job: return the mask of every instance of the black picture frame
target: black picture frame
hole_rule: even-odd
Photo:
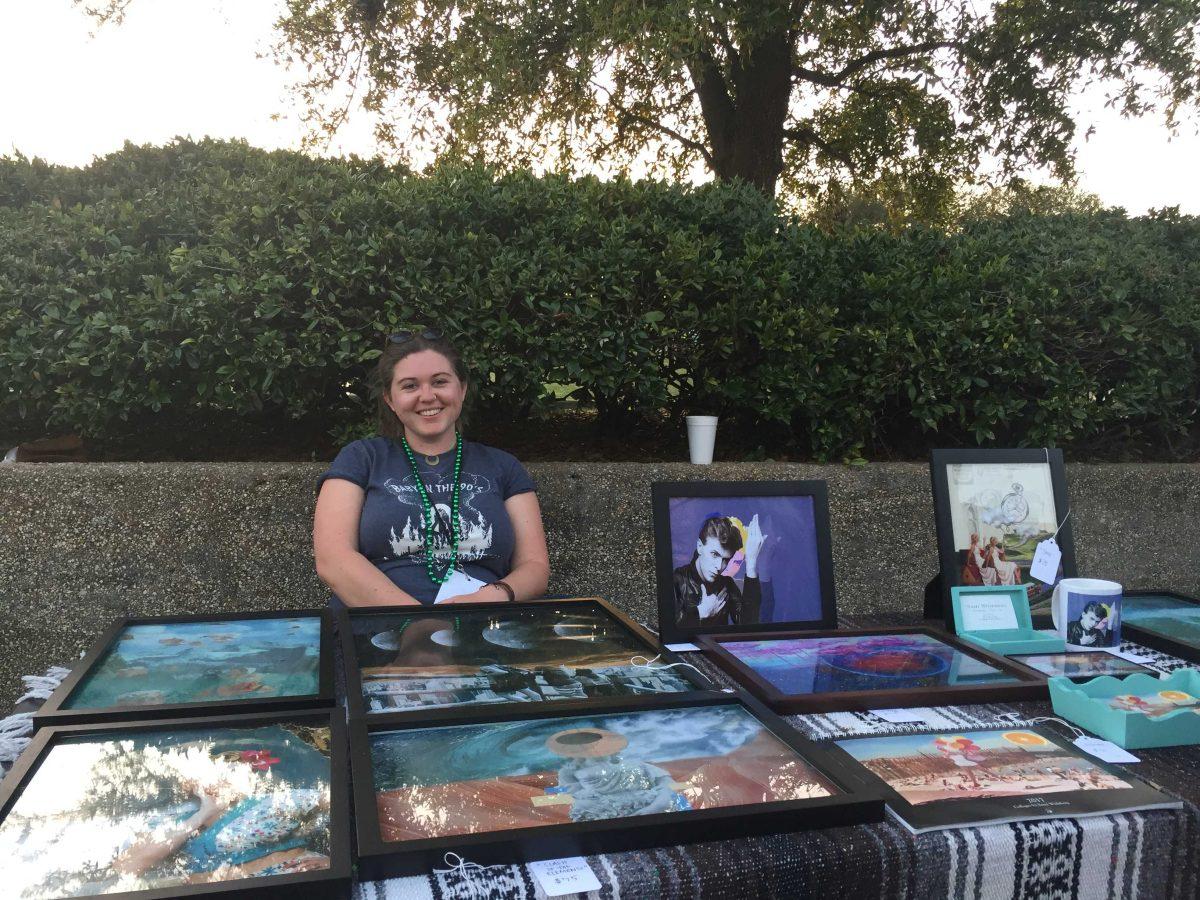
[[[830,750],[841,761],[858,767],[884,795],[889,814],[914,833],[951,828],[969,828],[1009,822],[1088,815],[1112,814],[1135,809],[1176,808],[1182,805],[1178,799],[1166,794],[1129,771],[1117,768],[1074,745],[1050,729],[1039,726],[1029,727],[1017,725],[1006,728],[998,726],[985,727],[973,726],[951,732],[926,732],[902,735],[866,735],[823,741],[822,746]],[[928,802],[924,804],[912,804],[894,788],[838,744],[872,739],[932,737],[947,734],[962,736],[1006,730],[1034,733],[1073,756],[1080,757],[1106,773],[1130,784],[1130,788],[1099,790],[1062,791]],[[1030,803],[1030,797],[1048,798],[1049,802]],[[1060,813],[1054,813],[1056,806],[1067,808]]]
[[[948,705],[1048,699],[1048,687],[1044,677],[1030,669],[1012,664],[1004,658],[960,639],[949,633],[926,627],[910,627],[731,634],[704,636],[698,639],[703,654],[778,714],[822,713],[837,711],[862,711],[899,707]],[[879,690],[848,691],[802,694],[790,694],[780,690],[721,645],[735,641],[923,635],[933,638],[970,657],[987,664],[1018,679],[1017,683],[991,685],[973,684]]]
[[[1116,656],[1101,650],[1093,651],[1078,651],[1064,650],[1050,653],[1044,652],[1005,654],[1005,658],[1015,666],[1026,669],[1043,678],[1056,677],[1041,671],[1028,662],[1029,657],[1053,656],[1057,655],[1084,656]],[[1128,671],[1122,672],[1112,677],[1122,678],[1132,674],[1147,674],[1158,678],[1158,672],[1146,666],[1116,657],[1129,667]],[[1059,677],[1066,677],[1076,683],[1082,683],[1100,676],[1096,674],[1086,675],[1065,675]]]
[[[216,897],[229,900],[350,900],[353,863],[347,736],[343,710],[335,709],[282,711],[264,714],[244,714],[77,724],[48,726],[39,730],[0,785],[0,823],[4,820],[51,750],[62,740],[83,735],[126,735],[148,730],[256,727],[284,723],[324,726],[330,728],[330,864],[327,869],[289,874],[272,875],[206,884],[184,885],[98,895],[117,900],[169,900],[173,898]]]
[[[1200,647],[1183,641],[1173,639],[1160,633],[1141,628],[1128,622],[1123,611],[1121,625],[1121,639],[1135,642],[1155,650],[1172,655],[1188,662],[1200,665]],[[1123,598],[1153,596],[1166,597],[1183,605],[1200,609],[1200,599],[1172,590],[1157,590],[1137,589],[1123,591]]]
[[[722,481],[654,482],[651,487],[655,543],[655,563],[660,637],[664,643],[687,643],[704,634],[756,632],[802,628],[836,628],[836,604],[827,483],[821,479],[796,481]],[[811,619],[714,625],[685,626],[677,623],[674,579],[675,565],[672,548],[671,500],[679,498],[744,498],[811,497],[812,505],[817,581],[820,597],[820,615]]]
[[[955,547],[948,472],[949,465],[966,465],[1044,464],[1048,467],[1055,509],[1055,517],[1059,526],[1055,540],[1062,553],[1062,577],[1075,577],[1077,570],[1071,522],[1066,516],[1070,508],[1063,454],[1061,448],[1041,449],[933,449],[930,456],[930,469],[939,565],[939,572],[926,597],[925,618],[942,618],[947,631],[955,632],[950,594],[950,588],[963,584],[961,573],[964,561]]]
[[[743,691],[682,699],[675,695],[655,695],[573,711],[526,706],[497,710],[464,710],[451,722],[443,721],[431,727],[529,721],[577,715],[625,714],[651,710],[737,705],[754,715],[766,728],[842,792],[830,797],[733,806],[726,808],[629,816],[622,818],[536,826],[405,841],[384,841],[380,830],[369,736],[375,733],[427,728],[430,724],[388,715],[350,720],[355,816],[359,874],[366,880],[421,873],[442,864],[445,853],[452,851],[473,862],[488,865],[668,846],[712,839],[814,829],[880,821],[885,813],[879,792],[868,786],[868,779],[801,735]]]
[[[333,620],[329,610],[311,608],[296,610],[281,610],[153,617],[121,617],[110,624],[44,704],[33,715],[34,730],[51,725],[66,725],[100,722],[136,721],[147,719],[168,719],[186,716],[207,716],[237,712],[254,713],[326,708],[335,706],[333,647],[334,643]],[[153,705],[130,705],[76,709],[63,706],[104,658],[113,644],[127,627],[140,625],[194,623],[269,619],[274,618],[318,618],[320,622],[320,637],[317,693],[304,695],[232,699],[224,698],[207,701]]]
[[[408,606],[366,607],[339,610],[337,620],[344,670],[347,708],[350,716],[373,718],[386,715],[397,721],[411,720],[428,723],[457,720],[464,710],[548,708],[565,714],[573,710],[586,711],[598,702],[605,703],[608,699],[548,700],[534,704],[517,702],[502,704],[459,704],[443,707],[429,707],[407,710],[369,711],[364,700],[362,675],[355,640],[353,621],[375,617],[402,615],[418,618],[441,618],[454,613],[493,609],[500,612],[551,606],[597,608],[610,617],[640,645],[648,661],[658,657],[655,667],[685,662],[676,655],[661,648],[653,634],[625,613],[601,597],[592,597],[545,598],[514,603],[505,601],[452,605],[414,607]],[[693,684],[693,691],[672,693],[666,696],[685,697],[716,690],[711,681],[698,670],[688,665],[679,665],[671,671]]]

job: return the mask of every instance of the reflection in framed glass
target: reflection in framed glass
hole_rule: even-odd
[[[0,852],[4,861],[5,895],[35,898],[111,896],[140,900],[181,897],[312,898],[349,897],[351,872],[349,804],[344,718],[338,710],[326,710],[43,727],[0,787]]]
[[[795,481],[791,482],[657,482],[652,485],[652,498],[660,636],[664,642],[685,642],[700,634],[796,628],[834,627],[836,614],[827,490],[825,481]]]
[[[748,697],[712,694],[688,700],[662,695],[616,702],[569,714],[549,709],[461,710],[456,720],[430,725],[386,715],[352,720],[352,750],[360,873],[371,879],[426,871],[450,850],[481,864],[550,858],[880,820],[883,805],[814,745]]]
[[[34,727],[104,721],[108,722],[236,712],[268,712],[334,705],[332,616],[326,609],[117,619],[103,634],[34,716]]]
[[[1122,606],[1122,630],[1124,638],[1195,663],[1200,663],[1200,600],[1174,591],[1125,590]]]
[[[1006,658],[1015,663],[1027,666],[1048,678],[1060,676],[1076,680],[1085,680],[1105,675],[1119,678],[1130,674],[1141,673],[1155,675],[1155,671],[1106,651],[1068,651],[1052,653],[1024,654],[1009,654]]]
[[[697,640],[704,654],[777,712],[787,714],[1037,699],[1049,696],[1043,677],[944,632],[921,628],[887,629],[839,630],[704,636]]]
[[[1062,554],[1058,579],[1077,575],[1071,524],[1066,517],[1069,506],[1063,456],[1061,449],[932,449],[930,464],[940,571],[940,608],[947,630],[955,630],[949,592],[953,586],[1024,586],[1034,614],[1047,613],[1052,588],[1029,575],[1037,544],[1053,535]],[[927,606],[926,617],[934,611]]]
[[[574,598],[507,603],[455,605],[419,609],[404,607],[347,610],[338,614],[346,669],[347,700],[351,715],[410,714],[426,722],[463,707],[550,703],[558,707],[587,705],[590,701],[712,689],[709,681],[689,666],[670,667],[678,660],[667,652],[651,665],[649,661],[661,653],[652,635],[619,610],[599,598]]]

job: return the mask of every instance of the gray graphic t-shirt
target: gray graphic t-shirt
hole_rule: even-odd
[[[431,582],[426,569],[425,532],[420,495],[411,466],[400,444],[385,437],[357,440],[342,449],[327,471],[318,478],[318,489],[329,477],[352,481],[364,490],[365,497],[359,525],[359,551],[398,586],[423,603],[432,604],[440,586]],[[536,490],[533,480],[518,460],[504,451],[473,442],[464,442],[460,482],[457,568],[489,584],[509,573],[516,537],[503,503],[511,496]],[[454,451],[442,454],[436,466],[429,466],[423,456],[414,454],[434,511],[434,571],[440,574],[449,562],[451,551],[451,509]]]

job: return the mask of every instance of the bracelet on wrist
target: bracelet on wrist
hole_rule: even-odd
[[[491,585],[501,588],[506,595],[509,602],[515,602],[516,598],[515,591],[508,583],[503,580],[497,580]]]

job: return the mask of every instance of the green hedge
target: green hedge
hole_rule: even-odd
[[[434,324],[458,338],[475,374],[477,416],[541,415],[554,399],[546,385],[569,385],[611,425],[688,412],[715,412],[743,435],[755,429],[763,445],[821,458],[923,453],[928,446],[969,443],[1188,447],[1196,432],[1200,378],[1195,357],[1200,319],[1200,221],[1175,215],[1131,219],[1118,211],[1058,216],[1013,215],[970,222],[951,234],[930,230],[825,232],[784,216],[749,188],[512,175],[498,178],[482,170],[446,169],[421,177],[376,162],[320,160],[233,143],[179,141],[167,147],[128,148],[79,171],[17,158],[0,160],[0,434],[72,430],[98,438],[121,435],[161,410],[173,421],[228,413],[313,421],[339,436],[354,433],[370,418],[363,378],[385,334],[404,326]]]

